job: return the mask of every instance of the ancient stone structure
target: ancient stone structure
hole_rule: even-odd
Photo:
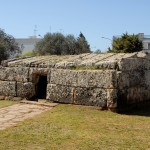
[[[23,97],[30,99],[37,98],[45,98],[48,100],[57,102],[66,103],[86,105],[97,106],[104,109],[117,110],[121,110],[128,107],[133,106],[149,103],[150,101],[150,54],[141,52],[139,53],[132,53],[128,54],[122,53],[115,54],[111,53],[103,54],[88,54],[61,56],[42,56],[16,59],[12,60],[3,61],[0,70],[0,95],[4,96]]]

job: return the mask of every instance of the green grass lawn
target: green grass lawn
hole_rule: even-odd
[[[14,101],[1,100],[0,101],[0,108],[9,106],[15,104],[17,103]]]
[[[0,150],[56,150],[119,150],[146,150],[150,149],[150,109],[146,109],[132,112],[127,114],[117,114],[112,112],[106,111],[102,111],[89,107],[78,106],[72,105],[58,105],[58,106],[33,118],[17,124],[17,126],[1,131],[0,132]]]

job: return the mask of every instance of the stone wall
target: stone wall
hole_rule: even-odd
[[[38,78],[37,80],[38,75],[47,75],[48,80],[47,89],[47,94],[46,99],[53,101],[64,103],[78,104],[85,105],[97,106],[101,108],[116,107],[116,104],[112,98],[112,93],[116,96],[117,81],[116,70],[76,70],[54,69],[43,68],[17,67],[1,67],[0,72],[0,94],[2,95],[11,96],[24,97],[28,99],[34,97],[36,93],[35,86],[38,82]]]
[[[26,67],[1,67],[0,70],[0,93],[1,95],[12,96],[23,97],[30,98],[35,94],[35,90],[34,85],[32,82],[29,82],[29,72],[30,68]]]
[[[54,101],[65,103],[79,104],[84,105],[98,106],[102,108],[106,108],[110,105],[110,101],[108,101],[113,90],[116,91],[117,84],[116,86],[117,80],[116,75],[116,71],[108,70],[79,70],[81,71],[73,70],[55,69],[51,69],[51,72],[49,78],[49,82],[47,88],[47,99]],[[116,106],[114,103],[116,102],[111,102]],[[115,107],[112,104],[111,107]]]
[[[150,103],[150,57],[147,57],[147,55],[143,53],[139,53],[136,58],[130,58],[122,59],[119,64],[119,71],[117,71],[118,89],[118,93],[117,95],[118,99],[117,103],[117,107],[121,109],[130,107],[135,106],[146,104]]]

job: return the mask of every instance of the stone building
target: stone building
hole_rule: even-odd
[[[103,109],[116,110],[122,110],[134,106],[146,104],[150,102],[150,54],[141,52],[139,53],[132,53],[128,54],[122,53],[115,54],[111,53],[103,54],[93,54],[95,53],[88,54],[60,56],[41,56],[7,60],[2,62],[0,72],[0,95],[7,96],[17,97],[21,97],[29,99],[42,99],[46,98],[47,100],[56,102],[65,103],[85,105],[97,106]]]

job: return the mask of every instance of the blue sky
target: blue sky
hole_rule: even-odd
[[[0,7],[1,5],[0,14],[1,14],[0,21],[0,28],[4,29],[6,33],[13,35],[16,38],[26,38],[30,36],[34,35],[34,29],[37,25],[37,30],[36,34],[39,34],[43,36],[48,32],[61,32],[64,34],[72,34],[76,37],[79,35],[80,31],[84,34],[91,47],[92,50],[100,49],[100,50],[104,51],[111,45],[111,41],[100,37],[106,37],[112,39],[112,35],[120,35],[123,33],[127,32],[130,34],[145,33],[146,35],[150,35],[150,0],[0,0]]]

